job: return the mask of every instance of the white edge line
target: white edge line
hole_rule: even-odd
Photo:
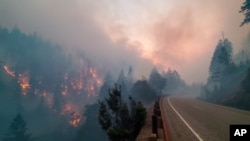
[[[195,132],[192,128],[184,119],[173,106],[169,100],[169,96],[168,98],[168,102],[171,107],[174,111],[185,124],[191,131],[196,137],[199,141],[203,141],[203,139],[198,135],[199,134]]]

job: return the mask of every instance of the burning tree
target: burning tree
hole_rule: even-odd
[[[0,27],[1,44],[0,63],[0,96],[2,107],[8,107],[12,110],[19,109],[28,116],[35,115],[31,118],[39,119],[52,124],[49,124],[57,129],[51,132],[51,138],[63,138],[67,135],[57,135],[57,131],[64,133],[72,127],[77,127],[84,121],[81,113],[85,104],[90,104],[97,98],[99,89],[102,84],[102,76],[93,63],[85,56],[83,52],[73,52],[68,54],[62,47],[46,41],[35,35],[27,35],[23,33],[17,28],[13,29],[13,31],[9,31],[5,28]],[[38,130],[43,129],[46,124],[40,124],[37,127]],[[9,117],[3,111],[0,115],[1,119],[5,119],[3,116]],[[14,99],[11,102],[7,101],[2,103],[6,99]],[[49,118],[58,119],[54,123]],[[45,115],[43,119],[41,115]],[[43,134],[48,134],[45,131]]]
[[[109,98],[104,101],[100,101],[99,103],[100,105],[98,118],[103,130],[107,133],[110,140],[113,141],[131,141],[135,140],[140,130],[144,124],[145,123],[146,115],[146,110],[142,104],[141,102],[137,102],[132,99],[132,97],[129,97],[129,107],[128,104],[124,101],[123,100],[121,94],[121,88],[116,85],[115,86],[115,87],[109,90]]]

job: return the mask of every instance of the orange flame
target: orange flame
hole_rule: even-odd
[[[66,89],[73,90],[78,94],[81,94],[82,90],[83,91],[87,92],[87,96],[89,97],[91,96],[95,96],[97,95],[97,91],[96,88],[98,88],[102,85],[102,81],[96,70],[92,67],[82,67],[80,72],[76,74],[75,73],[74,79],[73,77],[70,81],[69,79],[70,83],[70,84],[67,88],[63,88],[62,93],[63,96],[67,95],[65,93]],[[65,75],[64,78],[68,77],[69,76]],[[69,78],[65,79],[66,80]]]
[[[81,115],[78,108],[76,108],[78,107],[72,104],[68,103],[69,104],[66,104],[63,106],[61,114],[68,116],[69,122],[69,124],[75,127],[76,127],[80,124],[81,120]]]
[[[15,77],[15,72],[11,70],[10,70],[8,66],[4,65],[3,67],[6,73],[11,76],[14,77]]]
[[[96,69],[92,68],[90,68],[89,71],[92,76],[97,84],[99,85],[97,86],[101,86],[102,85],[102,81],[100,77],[98,75]]]
[[[75,127],[77,127],[79,124],[81,120],[81,117],[79,113],[77,113],[73,112],[71,116],[70,124]]]
[[[30,89],[29,78],[28,74],[26,73],[22,73],[24,74],[19,74],[18,82],[22,91],[23,96],[24,95],[27,95],[28,90]]]

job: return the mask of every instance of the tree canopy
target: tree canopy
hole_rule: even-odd
[[[31,134],[26,133],[27,130],[27,128],[28,130],[26,121],[22,118],[21,114],[17,114],[17,115],[13,120],[10,125],[9,131],[5,136],[3,139],[3,141],[33,141],[32,136],[31,138]]]
[[[136,99],[140,99],[144,104],[149,104],[155,100],[157,99],[157,94],[156,92],[149,84],[147,80],[140,80],[136,81],[131,90],[131,92]]]
[[[165,86],[167,82],[167,80],[163,77],[162,76],[158,71],[156,68],[153,68],[150,74],[149,79],[149,83],[157,92],[161,93],[162,90]]]
[[[113,141],[131,141],[135,140],[140,130],[144,124],[145,123],[146,115],[146,110],[142,104],[141,102],[137,102],[131,97],[129,97],[129,102],[125,102],[121,95],[121,88],[116,85],[115,86],[115,87],[109,90],[109,97],[104,101],[100,101],[99,104],[100,105],[98,118],[102,128],[107,134],[110,140]]]
[[[241,8],[239,12],[244,14],[245,17],[241,24],[241,26],[242,26],[250,22],[250,0],[246,0],[243,2],[243,6],[242,4]]]

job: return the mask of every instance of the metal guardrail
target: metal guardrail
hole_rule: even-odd
[[[164,114],[162,110],[162,97],[160,97],[156,102],[155,100],[154,107],[152,115],[152,133],[156,135],[156,139],[157,138],[159,137],[158,130],[160,127],[163,131],[163,133],[164,139],[165,141],[169,141],[167,134],[166,122],[165,119]]]

